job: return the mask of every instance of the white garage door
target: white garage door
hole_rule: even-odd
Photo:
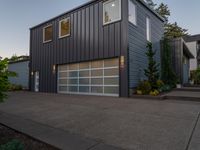
[[[115,58],[116,59],[109,59],[97,61],[88,62],[73,64],[66,65],[62,65],[58,66],[58,93],[80,94],[95,95],[117,96],[119,96],[119,59]]]

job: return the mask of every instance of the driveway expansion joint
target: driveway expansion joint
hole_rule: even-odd
[[[200,118],[200,111],[197,116],[197,118],[195,122],[195,124],[192,130],[191,134],[189,138],[189,140],[187,144],[187,146],[185,150],[189,150],[190,145],[194,134],[199,120]]]

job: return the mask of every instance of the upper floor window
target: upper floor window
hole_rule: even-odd
[[[121,0],[109,0],[103,3],[103,21],[104,25],[114,22],[121,20]]]
[[[151,42],[151,29],[150,18],[148,17],[146,17],[146,35],[147,41]]]
[[[133,0],[129,0],[129,21],[135,25],[137,24],[136,19],[137,21],[136,12],[136,5],[131,1]]]
[[[59,38],[62,38],[70,35],[70,18],[66,18],[60,21],[59,22]]]
[[[52,41],[53,37],[53,29],[52,25],[49,25],[43,28],[43,43],[49,42]]]

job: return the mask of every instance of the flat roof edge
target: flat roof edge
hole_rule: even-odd
[[[101,1],[105,1],[103,0],[92,0],[90,1],[85,3],[81,5],[67,11],[54,17],[47,20],[34,26],[28,29],[30,30],[34,29],[40,26],[53,20],[69,13],[75,11],[79,9],[81,9],[81,8],[96,2]],[[139,2],[149,10],[155,15],[157,16],[155,17],[158,17],[161,21],[165,22],[165,19],[159,15],[156,11],[149,7],[146,3],[141,0],[136,0]]]

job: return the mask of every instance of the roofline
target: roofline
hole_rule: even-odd
[[[186,39],[186,42],[191,42],[200,41],[200,34],[197,34],[193,35],[188,35],[183,37],[185,41]]]
[[[23,62],[30,61],[30,59],[22,59],[24,60],[11,61],[7,64],[13,64]]]
[[[142,4],[153,13],[162,21],[165,22],[167,21],[161,16],[153,9],[149,6],[143,1],[141,0],[136,0]]]
[[[90,1],[85,3],[72,9],[65,12],[50,19],[48,19],[48,20],[41,23],[30,28],[29,29],[31,30],[42,25],[58,18],[65,15],[77,10],[82,8],[95,2],[102,1],[104,0],[92,0]],[[162,21],[165,22],[165,19],[159,15],[156,11],[149,7],[146,3],[141,0],[136,0],[139,2],[153,13]]]

